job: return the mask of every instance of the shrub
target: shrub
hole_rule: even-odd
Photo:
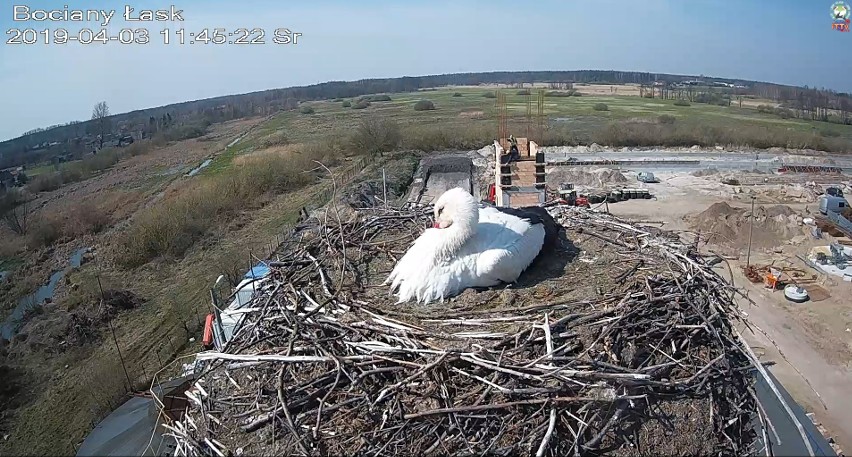
[[[335,166],[340,163],[341,158],[352,154],[352,144],[348,139],[341,135],[333,135],[322,140],[301,145],[298,149],[299,153],[312,160],[318,161],[329,167]]]
[[[202,125],[205,123],[201,123],[195,124],[182,125],[170,128],[163,132],[163,137],[168,141],[177,141],[196,138],[203,136],[206,132],[207,125]]]
[[[546,126],[541,141],[541,146],[576,146],[584,142],[579,138],[576,131],[568,126],[554,127]]]
[[[119,162],[124,155],[125,151],[120,151],[114,148],[101,149],[97,154],[95,154],[87,157],[81,161],[70,164],[64,171],[63,181],[67,183],[81,180],[97,172],[105,170]]]
[[[278,193],[303,187],[314,179],[305,171],[317,166],[310,158],[298,155],[262,154],[247,159],[240,165],[208,178],[201,178],[198,184],[155,206],[140,211],[125,231],[117,235],[112,245],[111,254],[117,264],[127,268],[140,266],[157,257],[166,256],[180,257],[213,228],[217,220],[227,220],[249,207],[260,204],[262,195],[269,193]]]
[[[462,97],[462,94],[458,92],[456,92],[451,96],[456,97]]]
[[[286,134],[283,130],[279,130],[269,134],[261,138],[258,143],[259,148],[262,149],[270,148],[276,146],[280,146],[285,145],[290,143],[289,139]]]
[[[482,94],[483,97],[488,98],[496,98],[496,93],[492,91],[493,92],[486,92]]]
[[[780,107],[778,107],[774,109],[774,113],[783,119],[788,119],[794,116],[794,114],[792,110],[786,108]]]
[[[52,245],[54,242],[62,237],[62,232],[61,223],[58,218],[51,216],[42,216],[32,221],[28,231],[28,247],[35,249]]]
[[[52,191],[58,189],[63,183],[61,174],[57,172],[53,172],[49,173],[43,173],[36,176],[27,187],[30,191],[35,193],[47,191]]]
[[[82,160],[63,164],[58,172],[44,173],[37,176],[29,183],[28,188],[31,192],[53,191],[65,184],[76,182],[86,179],[98,172],[108,169],[127,156],[141,154],[150,150],[151,145],[141,144],[135,148],[131,146],[126,148],[105,148],[92,155],[87,156]]]
[[[493,142],[493,131],[489,125],[478,124],[473,127],[467,126],[445,127],[425,127],[417,125],[405,128],[401,145],[403,149],[421,150],[426,152],[450,149],[468,150],[480,148]]]
[[[417,102],[416,102],[414,106],[414,110],[417,111],[421,111],[432,110],[436,109],[436,108],[433,102],[429,100],[421,100]]]
[[[683,106],[681,107],[691,106],[689,102],[687,100],[681,99],[677,99],[679,100],[674,101],[673,105],[676,106]]]
[[[526,89],[523,89],[516,92],[517,95],[530,95],[530,90]]]
[[[658,122],[662,124],[674,124],[676,120],[675,116],[665,114],[664,115],[660,115],[658,118]]]
[[[342,103],[342,107],[347,108],[351,107],[352,104],[351,103],[349,100],[344,100]]]
[[[12,188],[5,192],[0,192],[0,215],[1,215],[25,202],[25,196],[21,189],[17,188]]]
[[[0,379],[5,380],[0,385],[0,404],[3,404],[5,408],[14,408],[23,402],[23,397],[20,393],[26,385],[24,381],[24,374],[21,370],[8,365],[0,365]]]
[[[310,114],[314,114],[315,112],[314,108],[311,106],[307,105],[303,105],[300,109],[300,113],[303,114],[309,115]]]
[[[576,90],[572,89],[571,89],[567,91],[549,91],[545,93],[545,96],[550,97],[562,97],[579,96],[579,94]]]
[[[399,144],[401,140],[400,128],[398,124],[391,120],[375,117],[368,117],[362,121],[352,138],[352,142],[357,153],[367,154],[371,154],[387,152],[396,148]]]
[[[343,101],[343,99],[341,98],[335,98],[333,101],[338,103]]]
[[[109,225],[110,219],[100,208],[90,202],[81,202],[69,208],[63,221],[61,229],[64,236],[77,237],[100,232]]]
[[[364,109],[370,106],[370,102],[366,100],[360,100],[351,107],[353,109]]]
[[[89,173],[91,170],[90,168],[82,164],[71,164],[65,168],[61,169],[59,173],[60,179],[62,184],[77,182],[86,178],[85,173]]]
[[[390,96],[385,94],[381,94],[379,95],[370,95],[359,97],[358,101],[377,102],[390,101],[392,100]]]
[[[713,104],[721,106],[730,106],[730,96],[725,94],[721,94],[713,92],[708,93],[700,93],[694,97],[694,101],[700,103]]]
[[[838,138],[828,138],[808,132],[802,132],[790,130],[782,131],[765,127],[744,125],[736,129],[713,127],[685,122],[673,124],[650,124],[646,122],[622,122],[612,123],[591,135],[590,141],[611,146],[638,146],[642,147],[665,146],[685,146],[698,145],[708,147],[719,145],[745,146],[764,149],[774,147],[784,147],[792,149],[812,149],[828,151],[844,151],[849,149],[848,141]]]
[[[594,105],[593,108],[596,111],[607,111],[609,110],[608,105],[607,105],[603,103],[598,103]]]
[[[152,150],[152,144],[148,141],[137,141],[132,144],[126,147],[125,148],[125,153],[131,156],[137,156],[145,154]]]
[[[26,203],[21,202],[21,204],[8,208],[2,212],[2,219],[5,226],[13,232],[19,235],[26,235],[31,224],[30,222],[31,214],[28,210]]]

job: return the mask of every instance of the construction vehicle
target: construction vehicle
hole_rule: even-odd
[[[825,191],[825,195],[831,196],[834,197],[842,198],[844,197],[843,193],[841,189],[837,187],[828,187]]]
[[[562,203],[569,206],[590,207],[588,198],[584,196],[578,196],[577,192],[572,183],[564,183],[559,186],[558,192],[561,202]]]
[[[656,177],[652,172],[641,172],[637,174],[637,179],[639,182],[648,183],[657,183],[660,181]]]
[[[824,195],[820,197],[819,204],[819,211],[826,216],[829,212],[842,213],[845,208],[849,206],[849,203],[842,197],[833,196],[829,195]]]

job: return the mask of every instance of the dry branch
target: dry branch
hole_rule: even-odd
[[[177,438],[179,455],[275,454],[345,455],[506,454],[564,455],[662,453],[740,455],[754,452],[756,403],[751,375],[753,364],[733,326],[741,315],[734,302],[735,292],[688,243],[657,229],[636,227],[604,214],[574,208],[558,207],[550,209],[572,236],[603,240],[622,262],[601,270],[611,276],[613,288],[604,295],[578,300],[554,298],[522,306],[476,305],[450,310],[439,304],[429,312],[396,306],[380,284],[389,267],[430,221],[428,208],[363,210],[353,220],[329,219],[282,246],[234,338],[223,351],[198,354],[205,365],[202,391],[191,392],[195,400],[186,417],[168,430]],[[682,437],[691,447],[675,450],[647,448],[641,430],[657,422],[676,432],[689,433],[691,421],[705,421],[704,435]]]

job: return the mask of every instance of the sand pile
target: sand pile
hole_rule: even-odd
[[[562,183],[572,183],[579,188],[583,187],[600,189],[619,188],[631,181],[619,171],[607,168],[590,169],[576,168],[559,168],[550,171],[547,176],[548,183],[552,186],[556,186]]]
[[[784,185],[780,190],[781,197],[786,201],[791,201],[807,203],[811,203],[815,202],[819,199],[820,193],[815,186],[808,186],[800,184]]]
[[[719,174],[720,172],[717,168],[713,167],[710,167],[705,169],[697,170],[691,173],[693,177],[694,176],[697,177],[714,176]]]
[[[731,254],[737,254],[748,245],[750,228],[750,213],[748,209],[732,207],[724,201],[712,205],[707,209],[693,218],[691,222],[694,229],[702,234],[702,239],[724,248]],[[774,205],[768,207],[760,206],[755,209],[755,213],[752,245],[753,249],[768,249],[779,245],[801,233],[801,217],[786,205]]]

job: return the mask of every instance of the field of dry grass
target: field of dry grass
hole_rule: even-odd
[[[118,316],[114,323],[120,347],[135,389],[144,387],[159,366],[183,351],[190,350],[189,338],[197,335],[208,299],[207,289],[216,276],[230,270],[243,271],[253,255],[261,258],[285,225],[294,221],[300,208],[319,204],[313,200],[330,184],[322,177],[303,192],[290,192],[283,187],[261,199],[262,203],[232,212],[229,217],[211,218],[205,234],[177,257],[167,255],[138,268],[116,268],[117,244],[158,212],[169,211],[175,201],[196,201],[222,205],[226,200],[220,191],[223,182],[242,182],[242,191],[255,189],[253,196],[273,189],[287,166],[294,164],[291,156],[280,153],[261,153],[242,159],[231,174],[185,177],[185,173],[207,158],[223,152],[226,145],[260,119],[216,125],[206,137],[178,142],[118,164],[96,177],[39,195],[31,205],[40,213],[62,220],[71,228],[81,224],[80,218],[95,213],[105,216],[103,231],[81,235],[71,231],[47,248],[28,250],[22,239],[13,239],[6,255],[16,259],[13,278],[32,278],[4,295],[3,303],[12,304],[18,296],[40,284],[55,269],[67,263],[70,251],[82,246],[91,248],[93,260],[70,272],[57,289],[56,306],[69,310],[73,307],[97,307],[97,294],[82,294],[78,292],[97,290],[97,275],[106,289],[129,290],[145,300],[143,306]],[[22,404],[14,411],[5,411],[0,425],[9,438],[0,443],[0,454],[72,452],[94,423],[123,399],[127,386],[114,346],[105,337],[79,347],[63,344],[64,323],[38,317],[23,327],[22,334],[0,350],[5,359],[23,373],[24,387],[19,396]],[[235,194],[228,208],[236,208],[235,202],[251,195]]]

